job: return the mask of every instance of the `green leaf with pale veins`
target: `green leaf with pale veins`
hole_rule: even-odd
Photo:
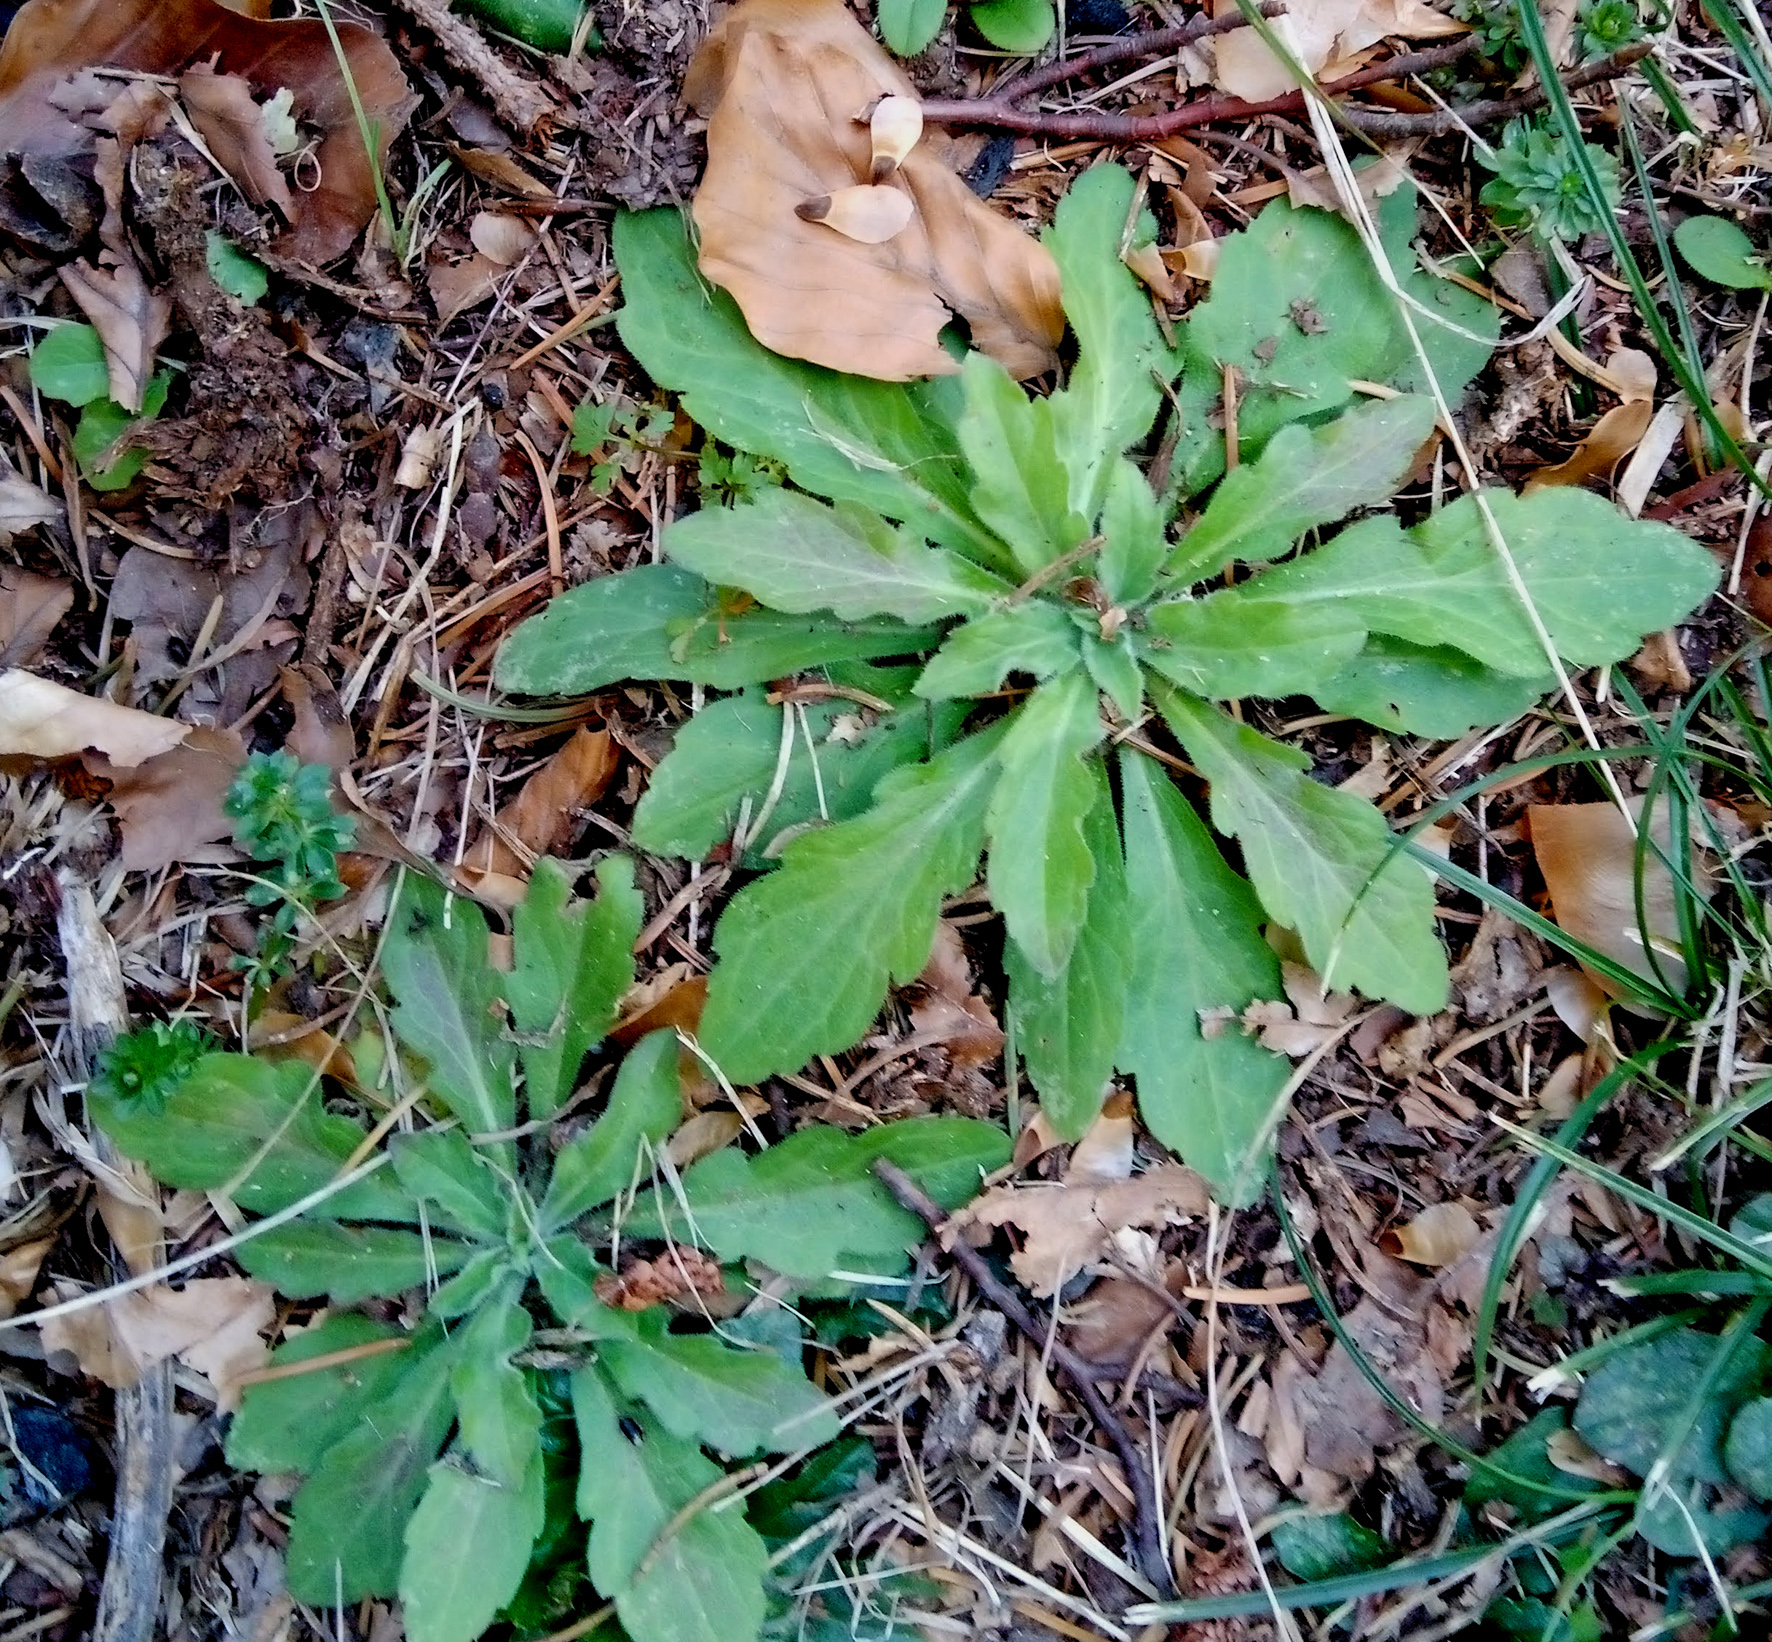
[[[476,903],[450,893],[424,874],[407,872],[391,917],[383,950],[383,973],[395,1001],[394,1025],[402,1044],[426,1058],[431,1091],[473,1135],[509,1130],[515,1125],[514,1050],[493,1012],[503,988],[488,963],[488,927]],[[500,1144],[499,1155],[509,1155],[509,1141]]]
[[[769,1350],[739,1350],[712,1334],[672,1335],[661,1313],[656,1311],[642,1316],[637,1339],[603,1341],[597,1355],[618,1388],[631,1399],[645,1403],[673,1435],[703,1443],[734,1459],[760,1452],[785,1452],[822,1445],[839,1435],[839,1423],[829,1399],[808,1381],[798,1365]]]
[[[290,1297],[328,1296],[335,1304],[353,1304],[372,1297],[395,1297],[437,1275],[447,1276],[461,1268],[473,1250],[470,1246],[439,1235],[426,1235],[404,1228],[298,1221],[264,1232],[239,1248],[238,1259],[247,1273]]]
[[[1026,673],[1040,680],[1057,677],[1075,668],[1080,660],[1081,631],[1061,607],[1043,600],[1033,600],[966,623],[951,632],[916,682],[916,694],[931,700],[974,697],[996,693],[1012,672]]]
[[[1368,636],[1365,628],[1351,612],[1301,607],[1262,598],[1257,583],[1158,604],[1147,612],[1147,635],[1140,646],[1143,663],[1186,690],[1214,700],[1253,696],[1272,698],[1311,691],[1318,683],[1332,678],[1360,651]]]
[[[1088,535],[1090,521],[1073,509],[1066,471],[1060,461],[1051,400],[1031,399],[1001,365],[983,353],[969,353],[961,370],[967,405],[959,426],[960,442],[976,477],[972,505],[1009,548],[1022,575],[1034,573],[1080,544]]]
[[[1196,814],[1155,762],[1127,747],[1120,754],[1128,918],[1125,938],[1133,963],[1117,1065],[1136,1079],[1141,1114],[1152,1133],[1208,1179],[1220,1201],[1236,1207],[1255,1200],[1265,1175],[1267,1145],[1278,1117],[1277,1097],[1291,1073],[1288,1063],[1247,1037],[1233,1018],[1209,1036],[1202,1029],[1201,1010],[1241,1011],[1253,1001],[1281,996],[1279,963],[1261,934],[1262,910],[1248,884],[1230,869]]]
[[[656,1419],[615,1401],[600,1368],[588,1367],[572,1375],[572,1397],[581,1458],[577,1502],[579,1514],[591,1522],[587,1567],[597,1591],[614,1599],[624,1630],[632,1637],[674,1642],[754,1642],[766,1611],[763,1583],[769,1560],[766,1545],[746,1521],[741,1506],[718,1510],[717,1503],[677,1520],[684,1507],[722,1479],[722,1472],[694,1443],[675,1436]],[[622,1425],[624,1415],[641,1434],[634,1442]]]
[[[406,1526],[426,1486],[428,1470],[456,1418],[449,1380],[455,1351],[432,1335],[424,1345],[415,1342],[391,1391],[363,1410],[361,1422],[330,1449],[295,1495],[286,1564],[289,1592],[299,1601],[326,1607],[394,1593],[398,1586]]]
[[[1105,642],[1087,631],[1082,634],[1082,649],[1086,670],[1100,692],[1107,696],[1124,720],[1130,723],[1139,717],[1143,696],[1143,682],[1139,664],[1140,656],[1130,632],[1123,629],[1112,642]]]
[[[620,1000],[635,979],[632,948],[642,926],[645,906],[634,884],[632,861],[613,855],[597,865],[598,893],[594,902],[572,901],[570,873],[556,861],[545,857],[536,863],[526,898],[512,913],[514,965],[503,983],[514,1026],[519,1034],[529,1119],[549,1118],[572,1096],[583,1059],[612,1026]]]
[[[1014,942],[1005,943],[1003,958],[1019,1050],[1040,1097],[1041,1110],[1062,1139],[1079,1139],[1100,1109],[1121,1042],[1129,984],[1135,959],[1123,857],[1104,765],[1091,761],[1098,794],[1084,821],[1084,836],[1096,868],[1086,914],[1066,965],[1050,979],[1031,966]]]
[[[734,1083],[751,1083],[774,1073],[796,1071],[815,1054],[840,1052],[858,1042],[878,1012],[889,983],[908,984],[929,959],[942,899],[970,885],[983,844],[985,813],[997,772],[998,735],[989,731],[960,742],[923,766],[896,772],[880,784],[873,809],[854,819],[798,837],[786,848],[780,870],[746,888],[730,903],[715,931],[716,963],[699,1034],[703,1045]]]
[[[1078,343],[1078,360],[1065,387],[1049,398],[1061,459],[1069,472],[1071,505],[1091,521],[1100,514],[1121,454],[1148,435],[1162,399],[1160,384],[1173,378],[1180,364],[1157,328],[1148,295],[1119,256],[1136,186],[1130,173],[1116,165],[1098,165],[1074,180],[1058,205],[1053,225],[1043,236],[1060,269],[1064,310]]]
[[[928,1233],[921,1220],[900,1207],[872,1175],[873,1162],[883,1157],[899,1166],[945,1209],[957,1209],[978,1192],[983,1177],[1007,1161],[1010,1143],[1001,1128],[975,1120],[944,1117],[918,1117],[880,1125],[852,1136],[825,1125],[806,1128],[754,1157],[728,1147],[696,1163],[683,1177],[684,1206],[670,1192],[644,1194],[623,1221],[627,1235],[703,1242],[728,1263],[754,1259],[794,1279],[813,1280],[839,1270],[896,1271]]]
[[[1067,959],[1083,918],[1094,870],[1082,825],[1100,789],[1086,758],[1104,735],[1095,683],[1083,671],[1040,686],[1010,721],[999,752],[1000,774],[991,799],[987,824],[989,851],[987,880],[994,906],[1002,914],[1008,934],[1036,970],[1048,977],[1056,976]]]
[[[449,1456],[431,1467],[424,1496],[407,1524],[399,1587],[405,1633],[411,1642],[476,1642],[515,1594],[522,1582],[546,1516],[543,1466],[538,1453],[525,1478],[515,1485],[473,1473]]]
[[[1168,550],[1161,504],[1144,475],[1132,462],[1119,457],[1109,466],[1105,498],[1099,526],[1104,543],[1097,557],[1097,571],[1107,596],[1118,606],[1134,605],[1150,595]]]
[[[569,1142],[558,1154],[539,1216],[544,1229],[553,1231],[631,1187],[648,1146],[660,1147],[681,1120],[680,1043],[675,1030],[665,1029],[646,1035],[626,1056],[614,1082],[605,1112],[592,1126]]]
[[[1270,560],[1283,556],[1309,528],[1339,521],[1356,508],[1385,502],[1408,475],[1416,454],[1433,429],[1437,408],[1427,396],[1407,395],[1355,405],[1325,424],[1311,428],[1295,424],[1279,431],[1255,461],[1240,466],[1222,480],[1199,519],[1174,550],[1164,571],[1171,580],[1186,583],[1217,573],[1230,562]]]
[[[950,378],[901,385],[845,374],[777,355],[756,342],[731,298],[701,280],[682,214],[672,209],[617,214],[613,239],[625,302],[616,324],[623,341],[656,383],[679,394],[692,419],[733,447],[782,462],[798,486],[834,501],[856,501],[999,570],[1010,564],[1005,548],[979,522],[970,502],[971,484],[954,430],[960,407],[959,386]]]
[[[916,653],[931,647],[939,636],[934,628],[910,628],[889,618],[850,624],[822,614],[790,615],[756,606],[741,609],[716,588],[679,565],[653,564],[590,580],[556,598],[513,632],[497,653],[493,677],[500,688],[526,694],[582,694],[628,678],[680,680],[731,690],[830,663]]]
[[[1372,629],[1421,646],[1453,646],[1497,671],[1539,680],[1550,670],[1545,650],[1489,536],[1475,498],[1466,495],[1406,533],[1389,516],[1356,523],[1326,546],[1247,583],[1250,596],[1292,602],[1314,612],[1342,609]],[[1580,666],[1601,665],[1633,654],[1643,635],[1673,625],[1701,604],[1718,583],[1718,566],[1706,551],[1669,526],[1627,518],[1608,500],[1576,487],[1545,487],[1521,498],[1495,489],[1484,493],[1541,623],[1562,657]]]
[[[459,1335],[451,1382],[460,1424],[460,1442],[483,1473],[511,1489],[520,1487],[538,1454],[542,1415],[528,1371],[514,1365],[511,1357],[528,1347],[533,1324],[518,1299],[519,1285],[512,1279],[496,1298],[476,1312]]]
[[[1364,799],[1318,784],[1307,775],[1309,759],[1237,722],[1210,704],[1176,690],[1159,687],[1152,696],[1189,756],[1209,783],[1213,825],[1238,838],[1250,876],[1269,916],[1299,934],[1311,963],[1330,989],[1356,989],[1421,1015],[1443,1009],[1448,992],[1447,959],[1433,928],[1433,880],[1402,852],[1392,853],[1393,836],[1381,813]]]
[[[1331,677],[1310,686],[1308,692],[1327,712],[1351,714],[1383,729],[1451,741],[1476,726],[1503,723],[1519,716],[1556,684],[1553,676],[1523,678],[1491,669],[1461,651],[1447,647],[1424,647],[1384,634],[1369,634],[1364,648]]]
[[[798,614],[827,610],[845,621],[885,615],[916,624],[982,613],[1013,587],[950,550],[928,546],[907,528],[892,526],[875,511],[851,503],[833,507],[802,493],[773,489],[734,507],[705,507],[666,527],[664,548],[673,561],[719,584],[743,589],[774,610]],[[1026,406],[1023,391],[1004,376],[1010,392]]]

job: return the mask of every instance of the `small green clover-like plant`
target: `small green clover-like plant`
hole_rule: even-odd
[[[169,1096],[187,1079],[202,1056],[214,1048],[214,1039],[194,1020],[182,1017],[172,1022],[154,1022],[122,1035],[101,1053],[89,1092],[105,1102],[151,1113],[162,1111]]]
[[[513,917],[511,969],[490,967],[488,926],[477,905],[409,875],[393,911],[383,953],[394,1031],[435,1123],[391,1141],[388,1162],[302,1217],[240,1241],[241,1265],[294,1298],[327,1298],[325,1318],[278,1348],[273,1363],[296,1372],[249,1387],[226,1444],[239,1469],[300,1473],[287,1556],[291,1594],[321,1606],[398,1593],[412,1642],[470,1642],[498,1619],[551,1630],[580,1599],[613,1601],[626,1634],[656,1642],[750,1642],[786,1600],[767,1583],[770,1554],[804,1528],[784,1487],[752,1509],[711,1508],[726,1465],[757,1455],[812,1455],[839,1435],[837,1410],[805,1377],[798,1317],[771,1299],[712,1329],[674,1330],[664,1310],[615,1310],[596,1294],[609,1241],[670,1234],[713,1251],[741,1288],[745,1261],[778,1275],[770,1292],[897,1277],[925,1232],[872,1178],[873,1162],[889,1157],[947,1207],[959,1207],[1009,1154],[1002,1131],[971,1119],[920,1118],[853,1135],[810,1128],[752,1158],[728,1149],[700,1160],[666,1193],[652,1188],[656,1155],[682,1117],[679,1038],[668,1030],[641,1039],[619,1064],[598,1118],[555,1149],[547,1136],[630,988],[643,908],[627,858],[600,863],[595,900],[576,900],[567,870],[544,858]],[[270,1215],[325,1187],[365,1150],[369,1136],[302,1063],[205,1054],[157,1109],[106,1085],[89,1090],[90,1113],[114,1142],[169,1186],[228,1193],[251,1215]],[[838,1486],[857,1456],[808,1465],[804,1497]],[[410,1295],[408,1328],[351,1307]]]
[[[1580,57],[1585,60],[1608,56],[1626,48],[1644,37],[1645,31],[1636,0],[1586,0],[1577,17],[1577,46]]]
[[[1703,278],[1728,288],[1772,291],[1772,261],[1736,223],[1717,216],[1701,215],[1685,219],[1674,229],[1674,243],[1689,266]]]
[[[1056,15],[1053,0],[971,0],[968,15],[981,36],[994,47],[1020,55],[1031,55],[1044,49],[1056,29]],[[876,20],[884,43],[899,56],[913,56],[927,49],[939,31],[948,11],[947,0],[876,0]]]
[[[587,400],[574,408],[571,432],[571,450],[578,455],[595,457],[591,473],[592,488],[600,494],[608,494],[621,470],[624,453],[662,438],[670,429],[674,418],[669,411],[659,407],[639,408]]]
[[[724,296],[705,294],[679,216],[667,211],[617,219],[624,341],[714,437],[782,462],[796,487],[687,516],[665,531],[667,560],[573,589],[507,639],[494,668],[502,688],[536,694],[589,692],[626,677],[688,680],[734,692],[684,728],[634,817],[641,847],[696,857],[724,843],[749,866],[780,864],[736,894],[720,921],[701,1044],[736,1082],[751,1082],[858,1043],[893,985],[911,982],[927,963],[943,901],[983,878],[1005,928],[1004,962],[1018,1041],[1048,1117],[1066,1137],[1082,1134],[1116,1072],[1135,1081],[1146,1124],[1237,1203],[1256,1193],[1290,1066],[1223,1021],[1279,991],[1279,965],[1263,924],[1291,929],[1325,981],[1430,1014],[1447,999],[1446,958],[1434,931],[1432,882],[1369,802],[1311,779],[1310,761],[1217,703],[1294,695],[1390,729],[1444,738],[1525,711],[1554,677],[1539,631],[1576,667],[1616,660],[1702,601],[1718,577],[1710,556],[1669,527],[1627,521],[1602,497],[1570,488],[1464,497],[1410,525],[1385,512],[1338,524],[1387,500],[1412,469],[1436,419],[1421,361],[1350,226],[1332,214],[1277,203],[1224,243],[1216,281],[1168,346],[1117,249],[1134,193],[1125,171],[1102,166],[1074,183],[1049,234],[1078,351],[1063,388],[1033,400],[989,358],[968,354],[954,377],[903,386],[840,376],[763,351]],[[1479,300],[1417,269],[1412,190],[1383,201],[1380,234],[1442,390],[1456,397],[1489,353],[1494,317]],[[1151,723],[1165,728],[1207,784],[1209,822],[1148,751]],[[757,687],[809,669],[822,673],[804,699],[773,706]],[[1227,475],[1223,394],[1236,375],[1238,460]],[[1239,843],[1242,872],[1226,861],[1213,832]],[[1150,474],[1127,452],[1155,448]]]
[[[145,386],[139,414],[109,398],[110,381],[103,345],[96,329],[87,323],[66,322],[49,331],[34,348],[29,369],[32,382],[43,394],[81,409],[72,440],[75,455],[90,487],[101,492],[124,489],[138,477],[147,461],[147,452],[134,447],[115,454],[117,443],[143,423],[154,419],[164,407],[171,384],[170,372],[158,371]]]
[[[1603,226],[1564,134],[1543,119],[1520,118],[1509,123],[1500,142],[1481,162],[1497,174],[1478,195],[1502,226],[1524,226],[1541,237],[1572,241]],[[1622,207],[1622,194],[1616,157],[1593,144],[1584,144],[1612,211]]]

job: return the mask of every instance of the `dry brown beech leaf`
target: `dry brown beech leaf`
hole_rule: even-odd
[[[179,92],[192,122],[216,160],[255,204],[275,206],[287,221],[296,216],[288,183],[277,163],[277,156],[266,131],[262,106],[254,97],[251,84],[239,75],[218,74],[209,63],[197,63],[179,79]]]
[[[1536,471],[1527,478],[1522,489],[1527,492],[1549,486],[1573,486],[1610,475],[1620,462],[1637,449],[1647,432],[1655,410],[1649,399],[1631,399],[1605,412],[1565,461]]]
[[[129,768],[181,744],[191,727],[78,692],[15,667],[0,670],[0,755],[45,760],[76,756],[90,748],[105,752],[114,764]]]
[[[1282,36],[1312,74],[1369,49],[1388,36],[1429,38],[1466,32],[1467,26],[1421,0],[1290,0]],[[1297,84],[1288,69],[1251,27],[1215,39],[1215,84],[1226,93],[1253,101],[1267,100],[1294,90]],[[1237,12],[1237,0],[1214,0],[1215,17]],[[1335,78],[1333,70],[1320,78]]]
[[[20,567],[0,566],[0,667],[33,663],[41,653],[53,631],[74,602],[74,586],[66,579],[46,577]],[[27,484],[24,480],[0,481],[0,509],[4,508],[6,483]]]
[[[1463,1256],[1481,1237],[1481,1227],[1468,1209],[1458,1202],[1445,1202],[1429,1206],[1407,1223],[1384,1234],[1379,1245],[1383,1251],[1413,1264],[1436,1268],[1452,1264]]]
[[[618,767],[619,753],[607,731],[580,726],[569,741],[526,781],[514,799],[500,807],[495,825],[486,829],[467,855],[463,867],[471,883],[478,874],[477,891],[500,903],[521,901],[530,867],[517,845],[535,857],[563,850],[583,824],[583,811],[606,791]]]
[[[1021,379],[1051,369],[1063,327],[1058,270],[1045,248],[978,198],[925,142],[912,146],[891,178],[915,206],[902,231],[869,245],[795,214],[800,204],[866,183],[873,172],[873,140],[866,116],[883,95],[915,99],[910,81],[838,0],[741,0],[699,51],[685,83],[685,97],[709,120],[707,169],[693,204],[703,275],[732,294],[757,340],[778,353],[855,374],[893,381],[953,373],[958,367],[938,338],[954,313],[969,323],[973,342]]]
[[[480,211],[472,218],[469,234],[476,251],[502,268],[514,267],[537,242],[537,233],[533,226],[517,217],[488,211]]]
[[[104,348],[111,399],[127,410],[139,412],[153,370],[156,351],[170,332],[172,304],[169,293],[151,291],[133,257],[113,258],[111,266],[96,267],[82,259],[61,268],[63,283],[100,336]]]
[[[52,94],[68,76],[93,65],[178,76],[194,63],[214,61],[218,73],[245,78],[261,100],[289,88],[297,122],[320,137],[313,155],[318,187],[293,194],[293,225],[273,246],[278,253],[312,264],[327,263],[347,251],[376,208],[375,167],[363,144],[347,84],[323,23],[313,18],[268,22],[241,15],[211,0],[25,0],[0,48],[0,151],[28,160],[63,161],[93,152],[93,133],[55,105]],[[369,29],[340,20],[337,30],[354,85],[369,119],[379,127],[379,164],[416,104],[394,52]]]
[[[221,807],[231,782],[245,760],[246,749],[238,732],[200,727],[191,730],[183,744],[127,769],[99,756],[86,755],[88,772],[110,780],[109,802],[117,814],[121,837],[120,862],[127,871],[157,871],[175,862],[191,860],[206,847],[231,836],[234,824]]]

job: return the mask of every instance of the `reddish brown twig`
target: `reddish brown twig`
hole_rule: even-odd
[[[1145,1578],[1163,1594],[1174,1589],[1162,1528],[1162,1512],[1149,1459],[1123,1424],[1122,1418],[1096,1386],[1096,1371],[1036,1319],[1018,1295],[995,1276],[981,1254],[959,1238],[949,1252],[984,1296],[1038,1349],[1049,1352],[1051,1364],[1072,1383],[1095,1421],[1113,1442],[1135,1500],[1134,1526],[1136,1559]],[[895,1200],[938,1233],[946,1223],[946,1213],[904,1172],[885,1159],[875,1162],[874,1172]]]

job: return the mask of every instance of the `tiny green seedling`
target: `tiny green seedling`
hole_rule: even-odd
[[[619,1063],[600,1117],[556,1147],[549,1138],[634,977],[632,950],[644,914],[629,860],[603,861],[594,901],[575,900],[568,871],[544,858],[513,918],[512,967],[494,971],[480,908],[415,875],[401,889],[382,951],[402,1074],[425,1087],[372,1095],[357,1111],[382,1111],[403,1092],[436,1121],[391,1139],[387,1162],[302,1217],[239,1241],[241,1265],[294,1298],[327,1298],[329,1310],[274,1353],[275,1375],[250,1386],[226,1441],[238,1468],[298,1474],[287,1559],[290,1593],[319,1607],[399,1594],[412,1642],[471,1642],[501,1616],[530,1631],[554,1630],[570,1614],[610,1600],[628,1635],[654,1642],[750,1642],[770,1618],[792,1630],[791,1600],[768,1582],[771,1555],[803,1537],[782,1493],[816,1497],[868,1456],[839,1443],[838,1409],[804,1374],[802,1329],[785,1297],[898,1277],[925,1230],[872,1179],[873,1162],[889,1157],[950,1209],[1009,1156],[1002,1131],[968,1119],[921,1118],[852,1135],[810,1128],[753,1157],[728,1148],[672,1176],[661,1159],[682,1114],[679,1038],[669,1030],[643,1037]],[[121,1042],[88,1092],[90,1114],[118,1146],[171,1186],[226,1194],[251,1215],[271,1215],[324,1188],[369,1153],[372,1137],[306,1065],[217,1052],[197,1056],[169,1090],[164,1041],[152,1031]],[[746,1262],[769,1269],[771,1295],[742,1316],[675,1330],[664,1307],[625,1311],[598,1298],[602,1249],[659,1237],[712,1250],[740,1291]],[[747,1513],[725,1468],[760,1454],[791,1457],[827,1451]],[[417,1294],[408,1327],[352,1308]]]
[[[1560,130],[1542,120],[1523,118],[1509,122],[1500,144],[1481,157],[1483,165],[1497,173],[1478,196],[1503,226],[1525,226],[1542,238],[1572,241],[1601,228],[1603,222]],[[1623,204],[1618,164],[1614,155],[1591,144],[1583,144],[1613,212]]]
[[[746,865],[780,865],[739,892],[719,923],[701,1043],[735,1082],[751,1082],[856,1044],[894,984],[910,983],[927,963],[944,899],[984,879],[1004,924],[1010,1012],[1045,1113],[1063,1136],[1082,1134],[1116,1071],[1135,1079],[1146,1124],[1235,1203],[1256,1194],[1290,1068],[1239,1028],[1250,1003],[1279,996],[1279,964],[1263,923],[1293,931],[1323,981],[1431,1014],[1448,996],[1429,879],[1369,802],[1311,779],[1308,760],[1215,702],[1296,696],[1393,730],[1445,737],[1525,711],[1555,677],[1543,635],[1576,667],[1616,660],[1707,597],[1718,575],[1708,555],[1670,528],[1626,520],[1600,496],[1568,488],[1461,498],[1410,525],[1383,512],[1325,532],[1393,495],[1434,430],[1423,366],[1393,308],[1374,301],[1368,254],[1341,218],[1277,203],[1223,245],[1218,277],[1169,346],[1117,249],[1133,203],[1132,177],[1101,166],[1073,184],[1050,235],[1078,352],[1064,388],[1032,400],[989,358],[968,354],[956,377],[906,386],[843,377],[766,353],[722,294],[708,297],[677,213],[620,217],[615,244],[628,304],[618,323],[631,352],[711,435],[781,463],[795,485],[683,518],[664,532],[668,560],[575,588],[513,634],[495,662],[500,686],[527,694],[584,693],[627,677],[681,679],[736,692],[686,727],[635,816],[635,841],[662,853],[701,854],[725,840]],[[1380,231],[1442,390],[1455,397],[1491,351],[1492,310],[1416,268],[1412,188],[1382,202]],[[1232,868],[1148,736],[1164,724],[1208,785],[1211,823],[1239,843],[1244,876]],[[773,707],[755,687],[810,669],[823,672],[812,700]],[[1149,473],[1125,453],[1155,449]]]
[[[263,299],[269,288],[268,272],[263,264],[215,230],[209,230],[206,237],[206,265],[211,275],[222,290],[246,306],[253,306]]]
[[[67,322],[46,333],[31,355],[30,378],[41,393],[76,407],[81,411],[72,439],[74,453],[89,485],[97,492],[122,490],[134,481],[147,462],[147,453],[139,449],[115,450],[120,440],[140,425],[155,418],[164,407],[172,379],[168,371],[158,371],[145,386],[140,414],[133,413],[109,397],[110,379],[103,345],[96,328],[82,322]]]
[[[1772,291],[1772,262],[1765,251],[1759,250],[1736,223],[1717,216],[1695,216],[1682,221],[1673,232],[1674,243],[1692,270],[1708,281],[1731,288]]]
[[[586,400],[574,408],[570,437],[573,454],[592,457],[591,484],[596,493],[608,495],[623,467],[623,458],[628,452],[648,447],[668,434],[674,422],[673,414],[663,407],[637,407]]]

